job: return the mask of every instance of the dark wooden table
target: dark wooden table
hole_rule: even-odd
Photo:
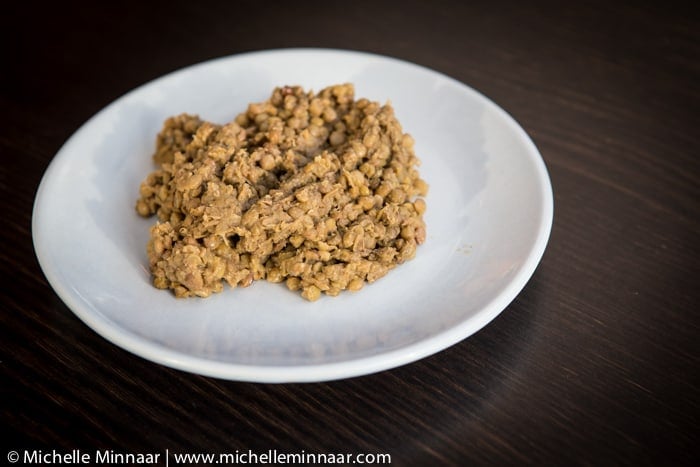
[[[389,453],[395,465],[490,464],[591,465],[690,464],[698,460],[699,351],[700,143],[700,21],[687,4],[633,5],[640,2],[552,2],[395,2],[230,2],[94,2],[79,6],[17,2],[3,6],[0,136],[2,208],[0,366],[2,394],[3,458],[11,451],[113,450],[120,453],[225,452]],[[369,376],[318,384],[250,384],[203,377],[160,366],[128,353],[95,334],[60,301],[40,271],[31,242],[31,208],[41,175],[63,142],[89,117],[125,92],[165,73],[208,59],[249,50],[307,46],[363,50],[398,57],[441,71],[483,92],[515,117],[538,145],[550,172],[554,190],[555,220],[546,254],[527,287],[495,321],[465,341],[419,362]]]

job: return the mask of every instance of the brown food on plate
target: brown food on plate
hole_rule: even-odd
[[[151,228],[147,249],[154,286],[173,290],[177,297],[205,296],[222,291],[225,282],[232,287],[249,285],[255,280],[285,283],[290,290],[299,290],[306,300],[317,300],[321,293],[336,295],[343,290],[355,291],[385,275],[390,269],[414,257],[417,246],[425,241],[424,200],[428,187],[418,174],[413,138],[403,132],[390,104],[382,105],[363,98],[355,100],[352,83],[327,87],[315,95],[297,86],[276,87],[268,101],[252,104],[229,124],[217,125],[185,113],[168,119],[158,135],[154,160],[160,166],[143,181],[135,210],[142,216],[158,215],[158,223]]]

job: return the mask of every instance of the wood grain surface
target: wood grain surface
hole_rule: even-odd
[[[82,4],[16,2],[3,6],[0,136],[1,283],[0,368],[2,395],[3,452],[30,450],[111,449],[117,452],[233,452],[237,450],[326,453],[390,453],[394,465],[690,465],[698,462],[700,386],[699,364],[700,124],[700,20],[688,2],[364,2],[208,2],[94,2]],[[390,371],[328,383],[267,385],[232,382],[185,373],[143,360],[106,341],[83,324],[56,296],[38,266],[31,240],[31,208],[41,176],[58,149],[83,122],[122,94],[167,72],[211,58],[254,50],[302,46],[363,50],[405,59],[450,75],[485,94],[509,112],[533,138],[548,166],[554,189],[555,219],[547,251],[528,285],[497,319],[473,336],[429,358]]]

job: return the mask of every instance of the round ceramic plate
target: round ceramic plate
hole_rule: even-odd
[[[90,119],[66,142],[48,167],[37,192],[33,215],[33,240],[40,265],[57,294],[80,319],[111,342],[147,359],[182,370],[226,379],[265,382],[321,381],[367,374],[415,361],[457,343],[489,323],[516,297],[533,273],[545,249],[553,218],[552,190],[543,160],[527,134],[507,113],[475,90],[438,72],[392,58],[350,51],[307,49],[286,49],[244,54],[213,60],[177,71],[142,86],[114,102]],[[299,84],[309,91],[344,82],[354,83],[357,96],[392,104],[404,130],[414,137],[421,175],[430,184],[425,217],[428,237],[414,258],[358,292],[308,302],[282,285],[258,281],[248,288],[227,289],[208,298],[177,299],[169,292],[152,287],[145,250],[152,219],[139,218],[134,209],[141,181],[155,168],[151,158],[157,133],[167,117],[184,112],[199,114],[203,119],[224,124],[246,109],[248,103],[266,100],[275,86]]]

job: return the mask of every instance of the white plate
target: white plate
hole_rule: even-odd
[[[496,317],[519,293],[533,273],[546,247],[553,216],[552,190],[540,153],[520,126],[497,105],[469,87],[435,71],[392,58],[349,51],[309,49],[286,49],[244,54],[205,62],[170,74],[126,94],[91,118],[66,142],[48,167],[37,193],[33,215],[33,240],[40,265],[57,294],[80,319],[108,340],[144,358],[182,370],[227,379],[264,382],[321,381],[361,375],[395,367],[435,353],[471,335]],[[314,90],[341,82],[354,82],[357,96],[392,103],[404,130],[414,136],[416,153],[422,161],[421,175],[430,185],[425,218],[428,234],[416,257],[360,291],[308,302],[279,284],[260,282],[246,289],[228,289],[207,299],[180,299],[151,285],[145,251],[149,226],[156,221],[142,219],[133,210],[140,182],[154,167],[151,158],[156,136],[165,118],[182,112],[197,113],[204,119],[224,123],[246,108],[247,103],[265,100],[275,86],[295,83]]]

